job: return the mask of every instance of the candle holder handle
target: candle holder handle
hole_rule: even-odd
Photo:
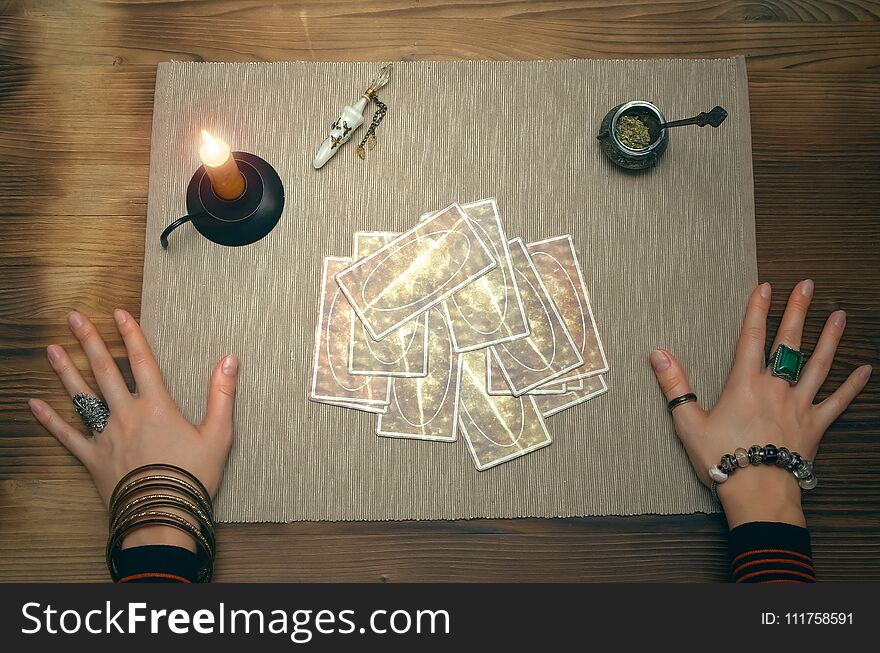
[[[195,213],[186,215],[172,222],[165,228],[160,236],[160,242],[163,249],[168,249],[168,237],[172,231],[186,223],[199,218],[208,217],[205,211]]]

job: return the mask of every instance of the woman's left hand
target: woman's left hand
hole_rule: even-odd
[[[764,282],[752,291],[746,310],[733,367],[718,403],[707,412],[693,401],[674,408],[672,416],[676,432],[685,448],[697,475],[705,485],[710,486],[709,468],[718,464],[722,455],[740,448],[771,443],[799,452],[809,460],[815,457],[824,432],[863,389],[871,375],[872,366],[864,365],[853,371],[842,385],[823,401],[813,403],[828,374],[845,327],[846,315],[838,310],[829,317],[813,352],[795,385],[773,375],[765,360],[766,324],[771,295],[770,285]],[[771,465],[762,465],[736,474],[716,488],[731,528],[749,521],[778,521],[804,525],[800,488],[790,473]],[[798,351],[801,347],[804,322],[813,294],[814,286],[812,280],[803,280],[792,291],[771,350],[775,351],[781,344]],[[659,349],[650,353],[650,361],[666,399],[671,400],[693,391],[683,366],[669,351]]]

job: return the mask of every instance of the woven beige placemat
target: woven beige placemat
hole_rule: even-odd
[[[353,101],[378,68],[377,63],[159,64],[156,86],[141,319],[174,397],[189,418],[201,417],[209,371],[217,357],[235,351],[242,359],[235,442],[216,505],[221,521],[364,520],[710,512],[716,510],[707,491],[698,483],[676,438],[646,358],[649,349],[663,345],[680,355],[703,402],[715,402],[730,366],[745,297],[756,283],[753,192],[746,70],[741,60],[473,62],[396,63],[390,85],[379,94],[390,110],[378,133],[378,146],[363,163],[350,143],[320,172],[310,166],[315,151],[341,107]],[[477,471],[463,441],[450,444],[377,438],[373,415],[308,402],[306,396],[323,255],[349,256],[355,230],[405,230],[425,211],[495,195],[509,235],[534,240],[571,232],[579,253],[610,362],[610,393],[548,419],[553,445],[483,473]],[[215,132],[237,149],[252,152],[273,163],[285,184],[287,201],[281,222],[265,240],[242,248],[225,248],[208,242],[188,224],[173,233],[168,251],[160,250],[159,235],[166,223],[185,213],[185,189],[198,164],[198,134],[203,127]],[[613,105],[632,99],[653,100],[671,120],[723,105],[731,115],[719,129],[676,129],[658,169],[632,175],[611,167],[594,140],[600,120]]]

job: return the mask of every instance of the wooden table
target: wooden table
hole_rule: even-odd
[[[208,2],[129,0],[25,0],[4,3],[0,17],[0,485],[0,580],[107,580],[102,554],[107,516],[83,468],[32,419],[25,402],[28,397],[44,397],[76,419],[45,357],[44,346],[57,342],[78,351],[65,325],[65,314],[74,307],[93,316],[121,362],[124,350],[112,324],[111,309],[125,306],[137,315],[140,297],[155,64],[168,59],[206,61],[612,58],[749,56],[760,279],[776,286],[771,327],[778,323],[787,290],[800,278],[813,277],[817,288],[805,342],[814,341],[828,312],[842,307],[848,314],[847,333],[824,394],[860,362],[880,362],[880,2],[701,0],[460,1],[449,7],[433,0],[307,1],[215,0]],[[227,581],[441,581],[726,580],[727,574],[725,527],[720,515],[542,520],[478,520],[454,522],[231,524],[220,526],[216,579]],[[805,498],[818,572],[824,580],[880,580],[880,383],[873,379],[862,396],[826,435],[820,458],[821,486]]]

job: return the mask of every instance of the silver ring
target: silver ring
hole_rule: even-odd
[[[96,396],[83,393],[77,393],[73,398],[74,407],[86,426],[90,431],[100,433],[106,428],[110,414],[109,406],[102,400]]]
[[[668,401],[667,404],[667,410],[671,415],[675,408],[686,403],[692,402],[696,402],[697,398],[696,394],[691,392],[680,396]]]

